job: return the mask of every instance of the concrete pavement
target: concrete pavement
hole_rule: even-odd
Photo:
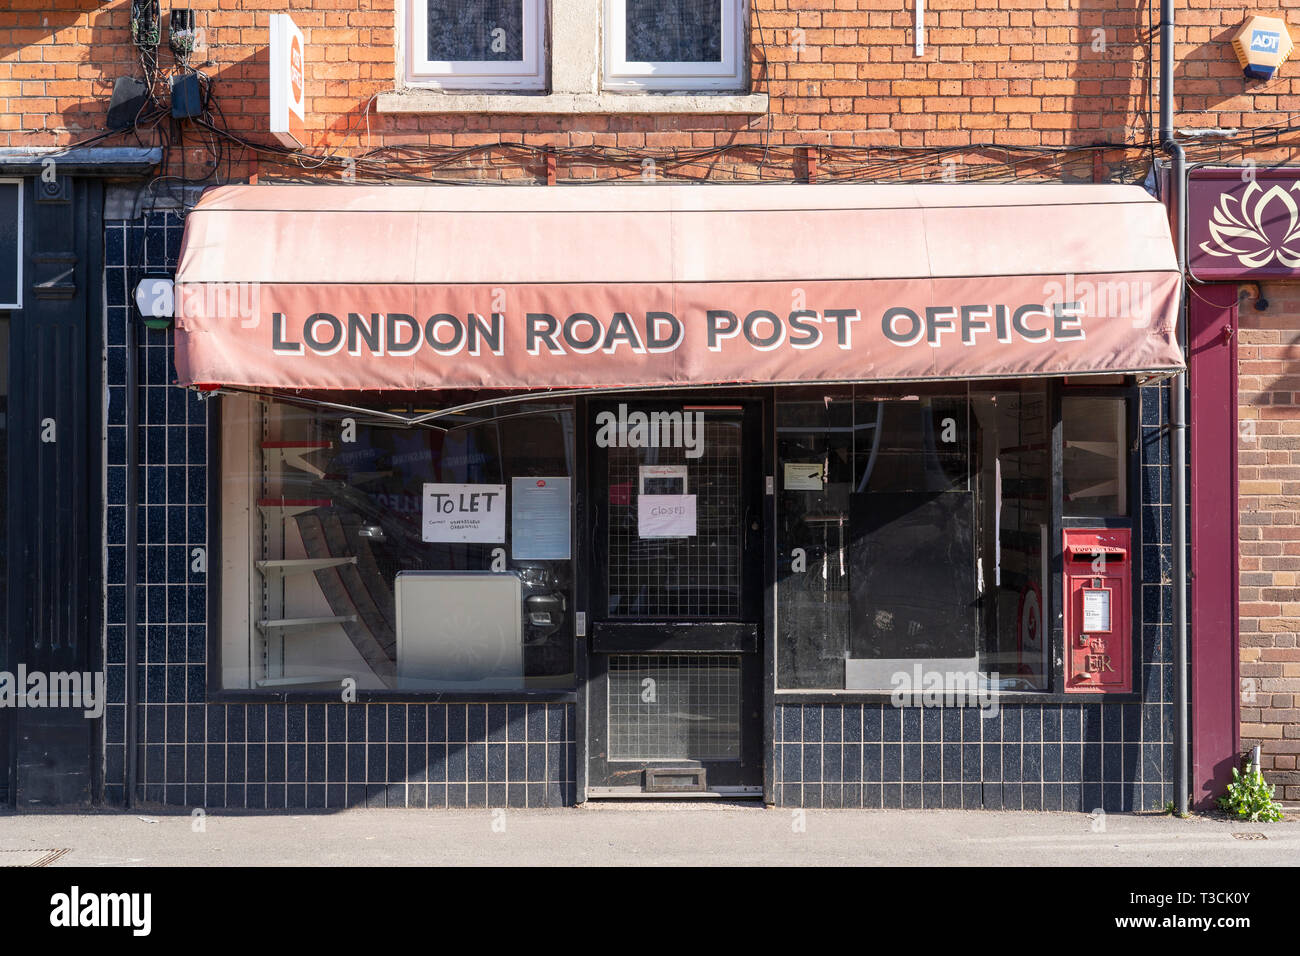
[[[363,865],[1027,865],[1155,866],[1159,865],[1300,866],[1300,823],[1293,814],[1279,824],[1236,823],[1202,815],[1183,820],[1156,814],[1092,816],[1076,813],[961,811],[768,810],[754,804],[619,802],[552,810],[350,810],[328,813],[210,813],[197,817],[171,810],[77,814],[0,814],[0,865],[90,866]]]

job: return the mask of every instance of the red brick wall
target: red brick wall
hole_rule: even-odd
[[[1300,801],[1300,641],[1300,462],[1300,285],[1266,285],[1267,312],[1253,310],[1253,297],[1244,300],[1240,315],[1239,364],[1239,420],[1240,533],[1242,725],[1243,747],[1262,746],[1262,767],[1283,798]]]
[[[743,143],[768,150],[662,172],[681,175],[754,176],[788,177],[796,172],[792,146],[949,147],[988,143],[1021,148],[1086,146],[1103,140],[1136,143],[1149,138],[1157,55],[1145,40],[1159,10],[1121,0],[946,0],[927,12],[927,51],[920,59],[911,51],[912,0],[752,0],[751,25],[753,88],[771,93],[771,116],[557,117],[381,116],[364,111],[371,95],[393,87],[394,0],[189,0],[206,29],[210,51],[201,68],[213,78],[228,125],[251,138],[265,140],[267,32],[270,12],[290,11],[306,35],[310,148],[355,154],[369,147],[404,145],[462,146],[506,139],[540,145],[665,150]],[[141,72],[129,40],[129,0],[6,0],[0,25],[0,145],[36,145],[82,141],[100,129],[114,77]],[[1180,124],[1192,126],[1256,127],[1285,122],[1288,112],[1300,110],[1300,68],[1293,64],[1271,83],[1245,83],[1227,41],[1246,12],[1280,12],[1202,0],[1183,0],[1178,5]],[[992,175],[1085,179],[1140,174],[1149,157],[1134,149],[1106,153],[1095,169],[1092,155],[1069,157],[978,150],[952,155],[954,176],[970,176],[968,165],[1017,159],[1019,166],[988,169]],[[857,155],[820,157],[820,170],[827,176],[937,175],[944,169],[929,157],[905,164]],[[494,155],[495,161],[458,162],[442,175],[541,175],[537,159]],[[561,179],[612,174],[601,159],[561,157]],[[191,173],[203,167],[203,146],[189,133]],[[795,29],[804,31],[802,51],[790,42]],[[1240,148],[1228,147],[1223,158],[1240,159]]]

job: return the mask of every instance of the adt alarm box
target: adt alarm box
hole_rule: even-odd
[[[1132,564],[1131,533],[1130,529],[1066,529],[1064,533],[1064,619],[1066,644],[1065,687],[1066,692],[1132,692],[1132,611],[1131,594]]]

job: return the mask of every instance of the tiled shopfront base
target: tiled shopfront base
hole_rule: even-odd
[[[1122,812],[1160,807],[1171,797],[1165,768],[1171,765],[1172,748],[1162,740],[1160,705],[1007,705],[985,720],[978,709],[894,708],[887,704],[847,705],[785,705],[777,708],[777,800],[781,805],[815,807],[1018,809]]]
[[[179,251],[182,223],[175,215],[154,213],[145,220],[106,223],[107,355],[106,663],[109,695],[104,738],[105,801],[121,806],[126,787],[126,442],[138,440],[136,610],[138,701],[137,799],[181,806],[256,808],[555,806],[577,801],[575,708],[573,704],[207,703],[207,587],[214,568],[202,569],[208,534],[207,408],[192,393],[173,386],[172,332],[145,330],[127,309],[127,292],[144,272],[171,271]],[[1168,451],[1163,426],[1164,389],[1142,389],[1142,551],[1141,703],[1004,705],[995,720],[981,720],[977,710],[899,710],[883,704],[777,704],[773,747],[777,803],[815,807],[968,807],[1123,811],[1159,806],[1171,797],[1171,673],[1169,647],[1171,588],[1160,583],[1169,573]],[[125,413],[128,349],[135,349],[140,378],[136,435],[127,435]]]

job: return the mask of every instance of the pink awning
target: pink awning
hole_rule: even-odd
[[[187,217],[177,281],[176,365],[181,384],[310,389],[552,388],[913,380],[1174,372],[1184,364],[1175,339],[1180,283],[1164,208],[1139,187],[1102,185],[619,185],[578,187],[265,185],[210,190]]]

